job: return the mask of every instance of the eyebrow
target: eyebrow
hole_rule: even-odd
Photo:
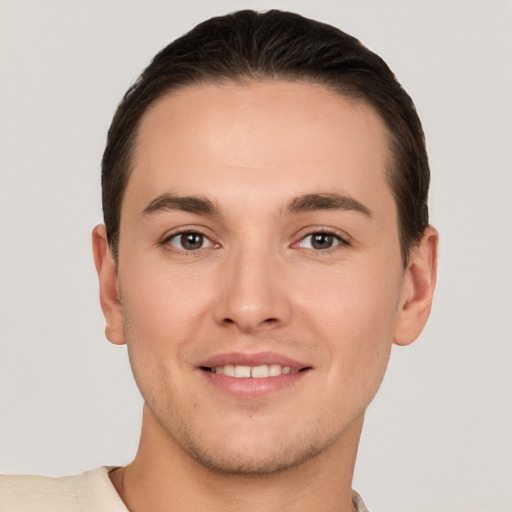
[[[368,207],[349,196],[331,193],[318,193],[316,194],[307,194],[294,198],[288,205],[285,210],[287,214],[295,214],[309,212],[319,210],[343,210],[359,212],[371,218],[372,214]],[[161,212],[178,210],[197,214],[215,216],[219,215],[219,211],[212,201],[206,198],[199,196],[180,196],[169,193],[165,193],[158,196],[150,202],[142,212],[145,216]]]
[[[294,214],[319,210],[343,210],[359,212],[371,218],[372,216],[370,209],[360,202],[349,196],[332,193],[320,193],[316,194],[306,194],[295,198],[291,201],[286,210],[289,213]]]
[[[153,199],[143,211],[142,214],[147,215],[167,211],[179,210],[191,213],[195,213],[205,215],[219,215],[218,209],[211,201],[203,197],[197,196],[178,196],[174,194],[164,193]]]

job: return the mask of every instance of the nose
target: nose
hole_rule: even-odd
[[[291,307],[285,282],[283,268],[279,265],[278,257],[270,252],[262,250],[246,250],[240,249],[225,259],[219,284],[219,299],[215,308],[215,318],[217,322],[229,327],[233,327],[244,333],[253,333],[258,331],[274,329],[287,323],[291,315]]]

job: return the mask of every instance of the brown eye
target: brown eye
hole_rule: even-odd
[[[328,233],[319,232],[317,233],[313,233],[303,238],[300,243],[300,247],[309,249],[320,250],[327,250],[338,245],[343,242],[340,238],[332,234]]]
[[[321,233],[319,234],[312,235],[311,244],[313,248],[318,249],[327,249],[333,246],[334,237],[331,235]]]
[[[197,232],[186,232],[175,235],[169,239],[169,244],[178,249],[189,251],[193,251],[208,247],[212,245],[212,242],[206,237],[202,234]]]

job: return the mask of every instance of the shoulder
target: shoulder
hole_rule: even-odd
[[[352,500],[356,508],[357,512],[369,512],[368,508],[367,508],[365,503],[360,495],[354,490],[352,490]]]
[[[71,511],[80,510],[77,494],[76,495],[75,477],[52,478],[48,477],[28,475],[0,475],[0,512],[8,512],[18,510],[22,510],[28,512],[34,511],[67,510]]]
[[[31,475],[0,475],[0,512],[58,512],[81,512],[109,510],[116,512],[126,512],[124,505],[110,482],[108,475],[108,468],[103,467],[74,476],[69,476],[56,478]]]

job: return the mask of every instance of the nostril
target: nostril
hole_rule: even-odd
[[[272,318],[268,318],[263,320],[260,325],[271,325],[279,322],[278,318],[273,317]],[[223,319],[224,324],[235,324],[244,323],[242,322],[237,322],[237,321],[232,319],[232,318],[227,317]]]

